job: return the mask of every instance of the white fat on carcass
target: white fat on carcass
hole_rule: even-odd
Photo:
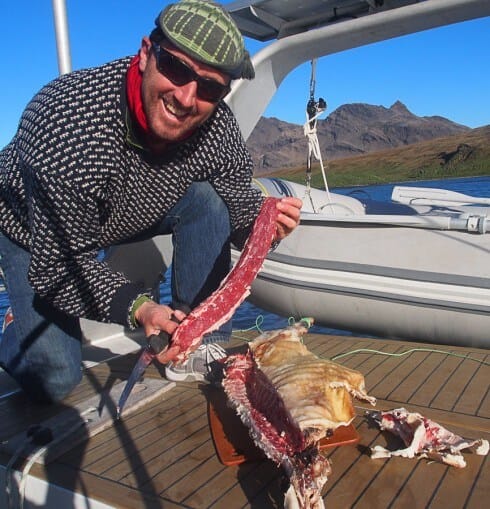
[[[339,427],[353,421],[355,414],[351,396],[355,395],[374,404],[376,399],[368,395],[365,388],[364,377],[361,373],[325,359],[320,359],[307,349],[301,338],[313,322],[310,317],[285,329],[266,332],[250,342],[247,353],[228,356],[225,362],[225,375],[222,383],[229,402],[247,427],[254,442],[269,458],[282,467],[290,483],[284,502],[285,509],[324,509],[321,491],[331,472],[331,467],[327,457],[320,453],[319,441]]]
[[[300,506],[300,502],[298,498],[297,492],[293,486],[294,485],[290,485],[284,496],[284,509],[303,509],[304,505]],[[313,505],[309,505],[311,509],[325,509],[325,505],[323,500],[320,496]]]
[[[379,445],[373,447],[371,451],[371,458],[376,459],[397,456],[408,458],[429,458],[459,468],[464,468],[466,463],[460,451],[467,449],[472,449],[479,455],[487,455],[489,451],[489,441],[482,439],[466,439],[453,433],[434,421],[414,412],[409,412],[403,407],[385,412],[365,412],[377,422],[381,430],[386,430],[402,439],[406,447],[401,449],[391,451]]]

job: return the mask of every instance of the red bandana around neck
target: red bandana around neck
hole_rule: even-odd
[[[131,114],[133,118],[137,123],[139,128],[146,134],[150,133],[145,112],[144,111],[141,95],[142,74],[139,69],[139,64],[140,58],[137,54],[131,61],[127,73],[127,84],[126,89],[128,105]]]

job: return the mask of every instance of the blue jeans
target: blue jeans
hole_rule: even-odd
[[[6,329],[0,343],[0,364],[32,399],[41,402],[57,402],[64,398],[81,380],[81,332],[78,318],[71,317],[59,311],[34,293],[27,279],[30,254],[0,233],[0,266],[3,271],[14,320]],[[161,234],[172,234],[174,248],[172,263],[172,307],[185,304],[193,308],[216,289],[229,270],[231,261],[229,240],[230,232],[229,217],[227,207],[208,182],[193,184],[187,193],[171,210],[158,226],[138,236],[138,241]],[[230,339],[232,325],[230,320],[217,331],[206,336],[205,342],[225,341]]]

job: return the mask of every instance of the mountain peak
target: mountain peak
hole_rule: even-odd
[[[412,115],[412,114],[408,109],[405,104],[404,104],[400,101],[398,100],[389,108],[394,112],[406,114],[408,113],[408,114]]]
[[[323,156],[331,160],[359,155],[403,146],[440,137],[467,132],[469,128],[450,121],[442,117],[420,117],[410,112],[404,104],[398,100],[389,108],[384,106],[361,103],[354,103],[341,105],[325,119],[318,122],[317,132]],[[270,170],[304,164],[307,152],[307,145],[302,126],[284,122],[276,118],[272,119],[262,118],[248,140],[247,145],[254,161],[256,171]]]

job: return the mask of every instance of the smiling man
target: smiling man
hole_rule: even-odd
[[[142,88],[142,99],[150,133],[149,142],[153,143],[152,150],[165,150],[165,144],[178,142],[187,138],[213,114],[216,104],[229,90],[230,78],[225,73],[192,59],[167,40],[154,36],[159,42],[144,38],[139,61],[139,69],[143,75]],[[163,84],[162,75],[166,78],[167,83]]]
[[[156,28],[142,42],[138,54],[94,68],[75,71],[50,82],[27,104],[14,139],[0,152],[0,261],[12,309],[0,345],[0,364],[35,401],[56,402],[65,397],[81,380],[81,344],[80,317],[143,328],[147,336],[160,331],[173,332],[185,315],[183,307],[193,308],[213,292],[230,269],[230,242],[242,248],[264,199],[251,187],[252,164],[234,116],[223,100],[233,79],[253,79],[253,68],[241,35],[230,16],[219,5],[201,0],[184,0],[166,7],[156,19]],[[161,234],[173,234],[172,301],[166,306],[152,300],[153,290],[110,268],[103,255],[111,247],[152,238]],[[209,335],[184,367],[166,367],[167,377],[173,380],[205,380],[211,360],[224,354],[216,343],[230,338],[231,322]],[[298,225],[301,200],[287,198],[278,203],[279,212],[275,240],[280,241]]]

